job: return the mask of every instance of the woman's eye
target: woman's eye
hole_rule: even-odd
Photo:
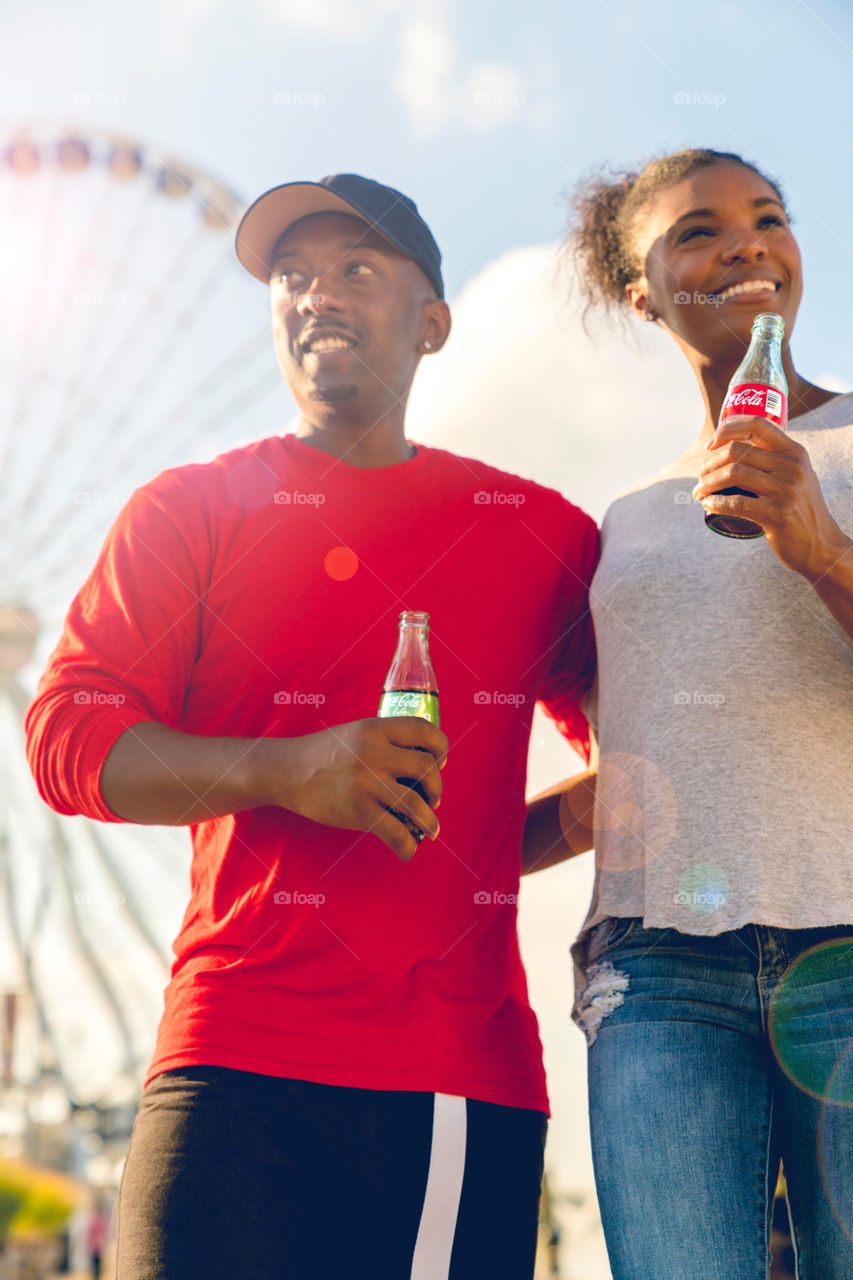
[[[785,227],[786,224],[784,218],[774,215],[766,215],[759,220],[759,226],[774,226]]]
[[[714,234],[709,227],[696,226],[689,229],[681,236],[680,243],[683,243],[693,238],[698,235],[702,236]]]

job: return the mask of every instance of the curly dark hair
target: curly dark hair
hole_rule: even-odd
[[[637,259],[633,235],[637,216],[660,190],[673,185],[701,168],[718,163],[738,164],[752,171],[773,189],[787,212],[785,200],[780,185],[753,163],[736,154],[704,148],[692,148],[652,158],[641,170],[611,173],[597,172],[577,184],[570,201],[572,212],[566,246],[569,259],[574,265],[579,286],[586,303],[585,315],[598,304],[610,309],[629,306],[624,287],[642,274],[642,265]]]

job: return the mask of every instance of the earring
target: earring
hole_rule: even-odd
[[[422,344],[425,351],[428,351],[432,349],[432,341],[427,339]]]
[[[652,311],[648,310],[644,312],[644,319],[647,321],[654,321],[657,317]]]

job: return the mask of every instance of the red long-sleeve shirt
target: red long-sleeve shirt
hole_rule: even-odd
[[[97,564],[73,603],[27,719],[29,760],[42,795],[56,810],[117,822],[99,794],[100,769],[117,738],[134,724],[153,720],[186,733],[217,736],[299,735],[374,714],[396,641],[397,616],[403,608],[429,611],[431,653],[439,684],[443,727],[451,743],[440,813],[441,835],[404,864],[374,835],[325,827],[283,809],[266,807],[193,825],[192,895],[174,948],[175,959],[149,1078],[167,1069],[204,1064],[349,1086],[446,1092],[521,1107],[547,1109],[541,1049],[517,945],[516,918],[527,750],[534,701],[540,697],[567,737],[583,749],[587,727],[577,704],[593,673],[594,647],[586,594],[599,546],[594,522],[554,491],[444,451],[421,446],[410,461],[375,469],[353,468],[288,435],[227,453],[209,464],[170,470],[134,494],[107,537]]]

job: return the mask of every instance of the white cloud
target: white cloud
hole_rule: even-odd
[[[506,64],[480,64],[472,69],[467,78],[465,100],[467,121],[474,129],[485,130],[508,120],[524,107],[526,99],[520,74],[512,67]]]
[[[403,0],[361,0],[357,6],[350,0],[264,0],[264,11],[269,21],[277,25],[320,36],[339,43],[364,42],[375,34],[377,24],[403,7]]]
[[[419,137],[430,137],[453,121],[475,130],[482,131],[502,124],[516,114],[525,101],[521,74],[508,63],[477,63],[467,71],[457,68],[456,50],[450,32],[443,0],[435,0],[405,22],[398,33],[398,58],[392,70],[391,84],[404,106],[413,132]]]
[[[173,0],[162,9],[161,42],[171,56],[186,56],[196,51],[199,40],[230,38],[236,49],[259,57],[265,52],[271,35],[281,30],[321,38],[338,45],[364,44],[376,36],[378,26],[385,20],[404,8],[404,0],[361,0],[357,6],[349,0],[263,0],[255,10],[234,0]]]
[[[818,375],[813,381],[818,385],[839,393],[846,393],[853,390],[849,380],[831,372],[825,372]]]
[[[595,323],[592,342],[582,330],[579,301],[566,301],[566,286],[555,279],[555,253],[551,245],[513,249],[486,267],[467,284],[453,306],[454,326],[445,351],[422,362],[410,403],[406,429],[412,438],[483,458],[503,468],[558,488],[598,518],[615,494],[679,456],[698,433],[702,419],[701,401],[685,360],[664,333],[631,321],[628,341],[616,324]]]
[[[445,25],[438,16],[428,17],[424,14],[410,17],[399,33],[399,56],[392,72],[392,86],[404,104],[413,132],[420,137],[430,136],[445,126],[458,110],[459,93],[450,83],[455,54],[453,44]]]

